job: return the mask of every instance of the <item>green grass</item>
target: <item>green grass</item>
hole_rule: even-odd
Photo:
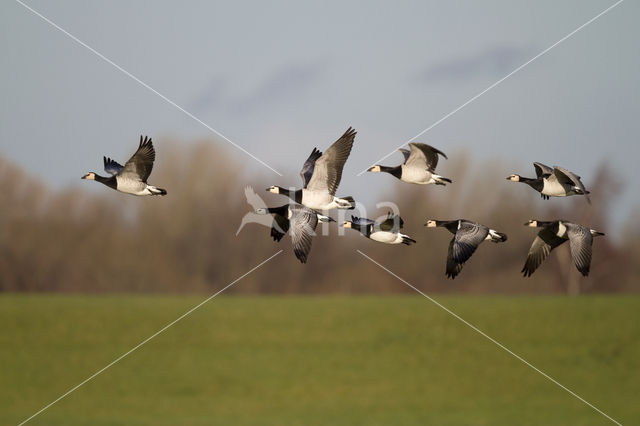
[[[214,299],[32,420],[31,425],[289,425],[608,424],[607,419],[422,297],[221,297]],[[1,295],[0,304],[0,425],[20,422],[190,308],[205,297],[124,296]],[[486,297],[440,296],[439,301],[623,424],[640,424],[640,297],[621,296],[553,297]]]

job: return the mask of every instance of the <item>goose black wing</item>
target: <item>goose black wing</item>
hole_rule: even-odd
[[[485,240],[489,232],[489,228],[483,225],[478,224],[466,221],[462,221],[453,238],[452,256],[454,261],[461,264],[465,263],[472,255],[480,244]]]
[[[375,223],[374,221],[367,218],[362,218],[351,215],[351,221],[353,224],[360,225],[370,225]]]
[[[554,174],[557,178],[560,183],[564,183],[578,187],[585,195],[585,197],[590,204],[590,199],[587,194],[587,192],[579,176],[568,170],[557,166],[554,166]]]
[[[429,145],[422,143],[409,143],[410,153],[406,161],[406,165],[409,166],[426,168],[430,171],[434,171],[438,163],[439,157],[440,154],[446,159],[448,158],[443,152]]]
[[[588,229],[580,225],[571,223],[563,222],[566,227],[570,243],[570,249],[573,261],[576,267],[584,277],[589,275],[592,253],[592,247],[593,237]]]
[[[404,222],[402,218],[398,215],[394,215],[391,213],[389,213],[384,221],[377,223],[376,222],[376,226],[379,230],[384,231],[391,232],[395,233],[402,229]]]
[[[410,150],[405,149],[401,148],[399,150],[403,155],[404,159],[403,164],[407,164],[406,163],[410,156]]]
[[[446,265],[446,276],[453,279],[459,274],[463,267],[463,263],[459,263],[454,260],[453,251],[454,250],[455,238],[453,238],[450,242],[448,250],[448,253]]]
[[[539,178],[546,175],[552,174],[554,170],[550,167],[538,162],[534,162],[533,164],[536,172],[536,176]]]
[[[315,230],[318,222],[316,213],[308,208],[296,208],[292,207],[293,211],[290,221],[290,232],[295,256],[299,259],[301,263],[306,263],[308,255],[311,249],[312,239],[315,234]]]
[[[141,136],[139,147],[132,157],[126,162],[120,174],[123,177],[134,180],[139,180],[146,183],[147,180],[152,170],[155,159],[155,150],[154,150],[151,138]]]
[[[349,128],[346,132],[323,153],[316,161],[310,178],[307,184],[307,189],[313,191],[328,192],[334,196],[340,181],[344,165],[350,153],[355,138],[356,132],[353,128]]]
[[[566,240],[557,236],[550,225],[539,231],[531,246],[526,259],[524,267],[521,271],[525,277],[531,276],[540,265],[548,256],[552,250],[566,241]]]
[[[120,164],[114,160],[108,157],[103,157],[104,167],[105,172],[112,175],[116,175],[120,173],[123,169],[124,167]]]
[[[303,165],[300,174],[302,178],[303,184],[303,188],[307,188],[307,186],[313,174],[313,173],[317,159],[322,156],[322,152],[315,148],[314,148],[308,158]]]
[[[271,236],[274,240],[279,242],[282,238],[288,231],[290,226],[290,222],[286,217],[276,214],[274,216],[272,225],[270,233]]]

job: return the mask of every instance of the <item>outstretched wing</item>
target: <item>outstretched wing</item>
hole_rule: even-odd
[[[448,250],[448,253],[446,265],[446,276],[454,279],[459,274],[463,267],[463,264],[455,261],[454,258],[453,253],[455,241],[455,236],[450,242]]]
[[[489,228],[483,225],[478,224],[466,221],[462,221],[461,225],[456,232],[453,241],[454,241],[452,251],[453,260],[457,263],[465,263],[470,258],[477,248],[486,238],[489,232]]]
[[[590,204],[590,199],[587,194],[588,193],[580,179],[580,177],[572,172],[561,167],[555,166],[554,168],[554,172],[559,182],[564,183],[578,187],[585,195],[585,197]]]
[[[545,175],[552,174],[554,170],[550,167],[538,162],[534,162],[533,164],[538,178]]]
[[[374,221],[367,218],[362,218],[351,215],[351,221],[353,224],[360,225],[368,225],[376,223]]]
[[[315,161],[315,165],[310,178],[307,184],[307,189],[314,191],[327,191],[334,196],[340,181],[344,165],[350,153],[356,133],[351,127],[335,142]]]
[[[290,221],[290,232],[295,256],[299,259],[301,263],[306,263],[308,255],[311,249],[312,242],[312,238],[315,234],[315,230],[318,222],[316,213],[308,208],[302,208],[290,207],[293,209]]]
[[[410,156],[410,151],[406,149],[401,148],[397,151],[400,151],[403,155],[404,159],[403,164],[407,164],[406,163]]]
[[[114,160],[110,158],[106,157],[103,157],[104,167],[105,172],[112,175],[116,175],[120,173],[124,167]]]
[[[429,145],[422,143],[409,143],[410,153],[406,161],[406,166],[423,167],[430,171],[434,171],[438,163],[439,155],[442,155],[446,160],[447,156],[443,152]]]
[[[303,188],[307,188],[308,183],[312,176],[314,171],[316,160],[322,156],[322,152],[315,148],[314,148],[308,158],[303,165],[300,174],[302,178],[303,184]]]
[[[155,151],[153,147],[151,138],[141,136],[139,146],[137,150],[134,154],[125,164],[120,175],[128,179],[137,180],[147,183],[146,182],[152,170],[155,157]]]
[[[274,216],[272,225],[270,233],[271,236],[274,240],[279,242],[282,238],[288,231],[290,226],[290,222],[286,217],[276,214]]]
[[[570,243],[570,249],[573,261],[576,267],[584,277],[589,275],[592,253],[592,247],[593,237],[589,230],[583,226],[571,223],[563,222],[566,227]]]
[[[404,222],[402,218],[398,215],[394,215],[389,212],[385,220],[376,224],[376,227],[382,231],[392,232],[395,233],[402,229]]]
[[[524,267],[521,271],[525,277],[531,276],[540,265],[548,256],[552,250],[566,241],[566,240],[557,236],[550,227],[545,227],[538,233],[531,246],[526,259]]]

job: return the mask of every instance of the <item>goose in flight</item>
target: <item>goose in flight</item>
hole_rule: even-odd
[[[155,151],[153,147],[151,138],[140,136],[140,141],[138,149],[128,161],[123,166],[111,158],[103,157],[104,167],[105,172],[111,175],[110,177],[105,177],[98,175],[94,172],[90,172],[84,175],[81,179],[95,180],[111,188],[121,192],[138,196],[155,195],[167,195],[167,190],[147,184],[147,180],[152,170],[155,157]]]
[[[355,200],[350,196],[341,198],[334,196],[340,182],[344,165],[349,155],[353,145],[356,131],[350,127],[346,132],[323,153],[315,147],[303,166],[300,174],[303,182],[303,189],[291,190],[276,186],[268,187],[267,191],[277,194],[283,194],[300,204],[314,210],[351,209],[355,209]]]
[[[446,221],[434,220],[428,220],[425,226],[430,227],[444,227],[455,235],[449,244],[446,268],[446,276],[454,279],[460,272],[465,262],[470,258],[477,248],[483,241],[488,240],[495,243],[503,242],[507,240],[507,235],[503,233],[498,232],[483,225],[463,219]]]
[[[285,234],[289,232],[291,236],[294,253],[301,263],[306,263],[308,255],[311,249],[312,241],[318,222],[328,222],[335,221],[331,218],[320,214],[306,207],[293,204],[288,204],[274,208],[260,208],[256,209],[255,213],[261,215],[274,214],[273,223],[271,229],[271,237],[276,241],[280,241]]]
[[[552,250],[568,240],[570,245],[571,256],[576,267],[583,276],[588,276],[590,268],[592,253],[593,236],[603,236],[604,233],[573,223],[564,220],[548,221],[529,220],[525,225],[531,227],[541,227],[529,250],[525,264],[521,272],[526,277],[531,276],[540,265],[548,256]]]
[[[393,215],[392,213],[388,213],[385,219],[377,222],[366,218],[361,218],[351,215],[351,221],[343,222],[343,227],[357,230],[366,237],[372,240],[388,244],[401,244],[410,245],[416,241],[407,235],[400,233],[404,223],[403,219],[398,215]]]
[[[558,197],[562,197],[574,195],[584,195],[588,203],[590,203],[589,193],[581,182],[581,178],[572,172],[558,166],[550,167],[538,162],[533,163],[536,173],[537,178],[531,178],[523,177],[517,174],[510,175],[505,179],[515,182],[522,182],[527,184],[540,193],[543,199],[549,199],[550,196]]]
[[[410,150],[400,149],[404,157],[404,163],[398,166],[393,167],[378,165],[374,165],[366,171],[377,173],[382,172],[389,173],[404,182],[424,185],[428,184],[445,185],[452,182],[451,179],[435,174],[435,169],[438,163],[439,155],[447,159],[447,156],[441,151],[429,145],[422,143],[409,143]]]

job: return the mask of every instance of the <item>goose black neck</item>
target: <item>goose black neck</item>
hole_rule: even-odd
[[[276,214],[285,217],[289,216],[287,215],[289,206],[290,205],[286,204],[285,205],[278,207],[268,208],[266,209],[269,214]]]
[[[538,191],[542,190],[544,186],[543,180],[540,178],[534,178],[520,177],[520,182],[526,183],[527,184],[533,188]]]
[[[392,166],[394,167],[388,166],[379,166],[381,172],[385,172],[390,174],[396,177],[396,178],[400,179],[402,174],[402,170],[401,166]]]
[[[352,223],[351,227],[356,230],[357,230],[362,233],[365,237],[369,237],[371,233],[372,229],[372,225],[370,224],[358,224]]]
[[[287,188],[278,187],[279,189],[279,194],[282,194],[287,196],[291,199],[295,201],[296,203],[301,204],[302,202],[302,189],[295,190],[285,189]]]
[[[454,233],[457,231],[458,225],[459,220],[453,220],[445,221],[435,220],[436,226],[440,227],[444,227],[450,231],[450,232]]]
[[[105,185],[114,189],[118,188],[117,187],[116,176],[105,177],[95,174],[95,180]]]

